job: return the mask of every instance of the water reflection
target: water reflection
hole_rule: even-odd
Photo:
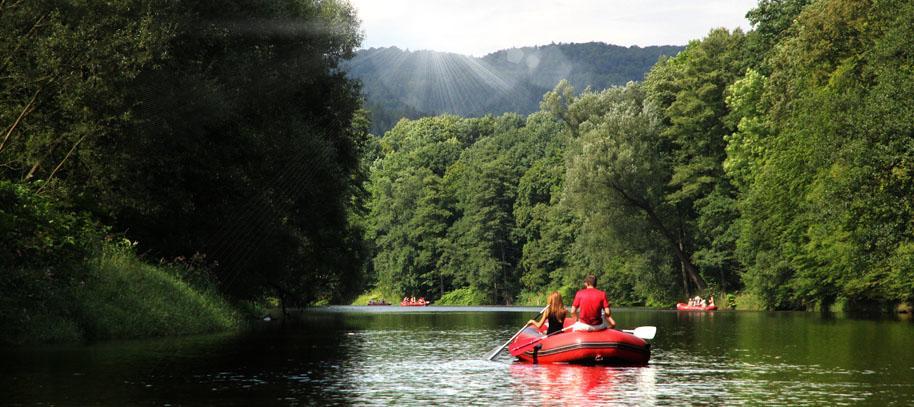
[[[914,324],[889,320],[863,320],[804,313],[746,313],[686,314],[669,311],[615,309],[616,319],[625,328],[649,324],[659,327],[649,366],[621,367],[516,364],[507,354],[491,362],[481,356],[507,339],[539,309],[470,308],[406,310],[367,310],[363,307],[308,310],[295,325],[264,324],[260,328],[240,334],[74,346],[0,350],[0,404],[113,405],[211,404],[228,405],[312,405],[317,404],[394,405],[422,403],[432,405],[509,405],[799,404],[909,404],[914,397],[914,354],[911,350]]]
[[[587,405],[613,403],[629,404],[636,403],[653,403],[655,391],[655,368],[650,366],[644,367],[628,367],[622,368],[599,366],[582,366],[562,364],[538,365],[516,363],[509,366],[514,397],[527,405]]]

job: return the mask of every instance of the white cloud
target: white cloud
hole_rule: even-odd
[[[720,27],[748,29],[749,24],[745,19],[746,12],[755,6],[757,0],[456,0],[350,0],[358,11],[366,37],[362,47],[398,46],[402,48],[447,51],[479,56],[504,48],[547,44],[553,42],[577,42],[600,41],[620,45],[682,45],[693,39],[702,37],[712,28]]]

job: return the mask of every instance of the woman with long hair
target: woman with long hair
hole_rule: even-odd
[[[532,320],[528,321],[528,325],[532,325],[540,329],[544,323],[548,322],[547,335],[563,330],[564,325],[564,321],[567,315],[567,311],[564,306],[561,294],[554,290],[549,296],[547,302],[548,306],[539,321]]]

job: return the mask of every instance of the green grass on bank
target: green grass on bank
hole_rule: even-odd
[[[765,310],[765,303],[761,298],[754,294],[747,292],[738,292],[734,294],[724,294],[716,297],[718,306],[722,309],[755,310]],[[470,288],[462,288],[448,293],[435,304],[446,305],[481,305],[485,304],[483,295],[474,291]],[[523,291],[519,294],[513,305],[524,306],[545,306],[551,290],[540,292]],[[578,288],[567,286],[556,290],[562,295],[565,306],[570,306],[576,292]],[[663,302],[650,302],[644,305],[649,308],[666,309],[673,308],[674,304]]]
[[[236,311],[213,290],[195,289],[174,274],[142,262],[130,253],[107,253],[91,267],[91,277],[85,286],[78,289],[76,295],[83,314],[83,327],[90,338],[123,338],[180,335],[220,331],[237,328],[240,319]]]
[[[519,294],[514,305],[533,306],[546,306],[548,299],[548,297],[554,290],[548,290],[540,292],[531,292],[525,290]],[[561,294],[563,302],[565,305],[570,307],[575,295],[577,291],[577,288],[568,286],[564,286],[554,291],[557,291]]]
[[[732,309],[746,311],[759,311],[767,309],[764,300],[756,294],[746,291],[739,291],[730,293],[720,293],[715,296],[716,303],[721,310]],[[448,292],[441,298],[434,302],[434,305],[468,306],[491,305],[486,300],[485,295],[475,290],[471,287],[465,287]],[[520,306],[532,306],[541,307],[546,305],[548,296],[552,291],[548,290],[541,292],[522,291],[515,300],[513,305]],[[384,295],[380,289],[375,288],[361,295],[350,304],[355,305],[366,305],[370,299],[384,299],[395,306],[401,300],[394,295]],[[562,294],[565,305],[570,307],[577,289],[573,287],[567,286],[557,290]],[[833,312],[845,311],[851,308],[846,300],[841,299],[829,305],[829,310]],[[912,313],[912,306],[908,303],[892,305],[892,313]],[[663,309],[669,309],[675,306],[671,303],[657,301],[642,305],[648,308]],[[818,307],[809,311],[820,311]]]
[[[522,291],[518,296],[515,302],[515,305],[522,306],[537,306],[541,304],[546,304],[549,295],[545,292],[536,292]]]
[[[483,305],[487,303],[485,295],[477,291],[471,287],[466,287],[451,291],[446,293],[433,304],[438,305],[461,305],[465,306],[476,305]]]
[[[239,327],[241,319],[237,311],[212,290],[195,288],[180,279],[175,272],[141,262],[131,251],[112,248],[97,258],[87,262],[84,278],[67,286],[43,290],[41,296],[30,294],[36,290],[4,290],[12,293],[4,302],[0,318],[9,327],[0,333],[0,341],[13,344],[74,342],[87,340],[133,338],[192,334],[230,330]]]
[[[754,311],[765,310],[766,308],[764,300],[755,294],[748,292],[738,292],[732,295],[727,295],[723,297],[724,301],[718,306],[722,309],[750,310]]]
[[[392,295],[385,295],[378,287],[364,293],[357,297],[350,305],[367,305],[369,300],[380,300],[382,299],[386,301],[391,304],[399,304],[401,299],[396,297]]]

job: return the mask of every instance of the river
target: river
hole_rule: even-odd
[[[596,367],[565,365],[527,365],[513,362],[506,352],[494,361],[483,360],[483,355],[506,340],[539,309],[517,307],[329,307],[304,310],[293,323],[266,322],[240,333],[78,345],[30,347],[0,350],[0,404],[23,405],[329,405],[522,405],[653,404],[910,405],[914,402],[914,323],[893,318],[878,319],[796,312],[685,312],[624,308],[615,310],[615,319],[622,328],[650,325],[659,327],[649,365],[642,367]]]

